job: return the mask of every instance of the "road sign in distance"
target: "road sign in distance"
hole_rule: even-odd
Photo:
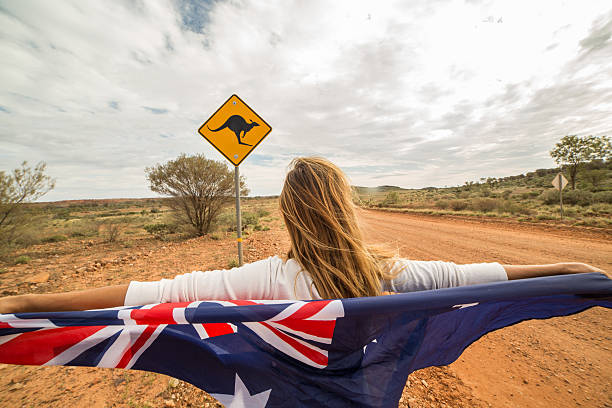
[[[198,132],[207,140],[226,158],[235,166],[239,166],[240,164],[271,131],[273,129],[240,98],[234,94],[199,128]]]
[[[552,181],[552,185],[557,189],[560,190],[564,189],[567,184],[568,184],[568,180],[564,177],[562,173],[558,173]]]

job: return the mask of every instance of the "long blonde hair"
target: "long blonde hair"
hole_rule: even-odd
[[[392,278],[390,271],[390,256],[377,249],[365,245],[352,200],[350,184],[341,170],[329,161],[317,157],[295,158],[291,163],[280,197],[280,207],[291,241],[288,257],[297,261],[305,271],[309,273],[321,298],[342,298],[381,295],[381,280]]]

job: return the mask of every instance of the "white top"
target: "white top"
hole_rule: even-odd
[[[304,300],[321,299],[308,273],[293,259],[285,260],[275,256],[228,270],[196,271],[177,276],[173,279],[164,279],[153,282],[131,282],[127,291],[124,303],[128,306],[170,302],[188,302],[200,300],[218,300],[241,299],[245,300],[284,299]],[[391,273],[399,272],[392,281],[383,282],[383,290],[400,293],[469,285],[496,281],[507,280],[506,272],[499,263],[486,263],[459,265],[451,262],[433,261],[414,261],[400,258],[393,266]]]

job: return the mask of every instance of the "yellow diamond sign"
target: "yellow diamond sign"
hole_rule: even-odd
[[[234,94],[199,128],[198,132],[207,140],[224,156],[235,166],[239,166],[240,164],[271,131],[273,129],[240,98]]]

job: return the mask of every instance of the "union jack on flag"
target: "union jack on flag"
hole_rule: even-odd
[[[170,375],[189,382],[209,392],[228,407],[256,406],[277,407],[286,406],[307,407],[324,406],[397,407],[408,373],[423,367],[448,364],[455,360],[467,346],[488,332],[528,319],[570,315],[594,306],[612,307],[612,281],[601,274],[589,274],[547,277],[378,297],[311,301],[261,301],[235,300],[161,304],[75,312],[34,313],[0,316],[0,363],[16,364],[91,366],[146,370]]]

